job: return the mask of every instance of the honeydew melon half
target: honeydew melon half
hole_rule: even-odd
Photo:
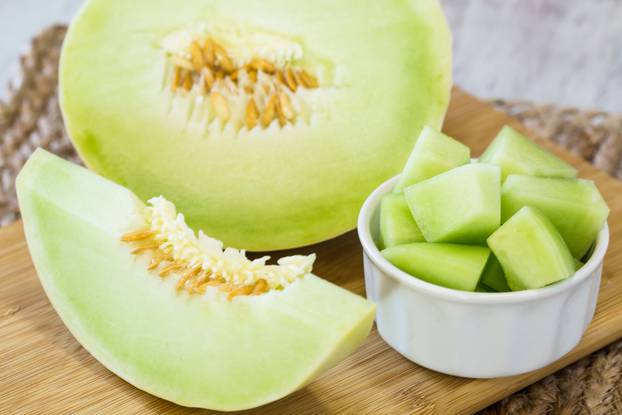
[[[267,266],[241,259],[242,253],[231,250],[222,251],[217,242],[203,235],[198,238],[204,256],[209,249],[220,253],[218,265],[236,263],[242,268],[265,274],[270,284],[282,277],[287,284],[282,289],[258,290],[263,294],[233,296],[213,286],[190,296],[188,283],[176,290],[181,277],[173,270],[167,277],[164,269],[148,271],[148,255],[132,255],[133,244],[119,240],[138,233],[126,233],[147,226],[144,205],[131,191],[38,149],[29,160],[17,179],[17,190],[29,248],[41,282],[53,306],[76,339],[107,368],[138,388],[182,405],[223,410],[235,410],[253,407],[278,399],[301,387],[354,350],[368,335],[375,314],[372,303],[311,274],[306,274],[287,280],[301,262],[304,269],[311,258],[297,256],[281,260],[281,266]],[[151,220],[174,233],[182,241],[193,240],[181,217],[165,221],[153,211]],[[198,246],[196,241],[179,252],[186,253]],[[175,216],[170,205],[165,205],[164,213]],[[228,268],[219,271],[230,280],[241,275],[224,275]]]
[[[448,102],[451,87],[450,34],[438,0],[397,1],[185,0],[89,0],[70,27],[64,44],[60,67],[60,102],[69,134],[88,167],[134,191],[142,199],[162,194],[184,212],[189,224],[233,246],[257,251],[302,246],[331,238],[353,228],[363,199],[378,185],[400,171],[423,125],[440,128]]]

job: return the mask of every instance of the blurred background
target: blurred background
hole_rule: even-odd
[[[510,100],[523,100],[589,109],[599,109],[614,112],[622,112],[622,0],[468,0],[441,0],[454,35],[454,80],[457,85],[482,98],[500,98]],[[68,23],[84,0],[0,0],[0,26],[3,30],[0,46],[0,85],[4,85],[18,73],[18,56],[28,48],[30,38],[49,25],[55,23]],[[0,99],[6,98],[6,88],[1,87]]]

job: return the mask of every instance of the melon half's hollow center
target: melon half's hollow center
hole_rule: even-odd
[[[121,237],[121,241],[133,244],[132,255],[151,255],[148,269],[163,279],[171,275],[178,275],[176,286],[178,292],[186,292],[192,295],[204,295],[210,286],[227,293],[228,301],[239,295],[259,295],[272,290],[281,290],[291,283],[310,273],[316,254],[290,256],[279,259],[276,265],[265,264],[271,258],[267,256],[252,260],[246,258],[245,251],[231,248],[223,248],[223,243],[206,235],[200,230],[197,235],[186,225],[183,215],[177,213],[174,205],[162,197],[150,199],[144,211],[145,225],[139,229],[132,230]]]
[[[302,63],[302,48],[298,43],[276,35],[258,32],[248,33],[226,29],[216,30],[196,29],[173,32],[162,40],[161,47],[166,58],[164,87],[176,96],[181,95],[196,101],[196,105],[207,108],[204,115],[206,124],[214,122],[224,126],[231,123],[236,130],[260,128],[267,129],[273,122],[282,128],[289,124],[294,125],[298,122],[309,122],[313,109],[309,97],[310,90],[320,89],[320,83],[314,69]]]

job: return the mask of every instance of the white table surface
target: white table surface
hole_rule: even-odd
[[[622,0],[442,0],[454,35],[454,79],[456,84],[483,98],[525,99],[540,102],[622,112]],[[0,84],[6,84],[16,73],[18,55],[27,48],[29,38],[46,26],[58,22],[69,22],[83,0],[0,0],[0,24],[3,34],[0,38]],[[0,88],[0,97],[4,97],[4,88]]]

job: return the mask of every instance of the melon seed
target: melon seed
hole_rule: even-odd
[[[212,88],[214,83],[214,76],[210,68],[206,67],[202,69],[204,84],[204,90],[207,94]]]
[[[227,102],[223,96],[223,95],[218,92],[211,92],[211,98],[212,106],[217,116],[221,121],[226,122],[230,119],[230,111]]]
[[[285,82],[288,87],[292,92],[296,92],[296,91],[298,87],[292,70],[290,66],[284,71],[285,81]]]
[[[251,97],[247,105],[246,110],[246,125],[249,130],[256,126],[259,115],[258,109],[254,99]]]
[[[317,78],[307,72],[303,69],[300,73],[300,76],[302,80],[305,87],[311,89],[312,89],[318,88],[318,83]]]
[[[250,63],[249,66],[257,71],[262,71],[265,73],[270,74],[274,73],[275,69],[274,65],[266,60],[258,58],[254,58]]]
[[[287,120],[291,121],[294,120],[295,116],[294,109],[292,106],[291,101],[288,95],[282,92],[280,93],[279,94],[279,102],[281,111]]]
[[[270,96],[270,97],[265,107],[264,112],[261,119],[263,128],[267,128],[269,126],[274,118],[276,111],[277,100],[277,96],[274,94]]]
[[[200,47],[196,41],[191,43],[190,48],[192,66],[195,71],[200,72],[205,65],[203,55]]]
[[[205,42],[203,52],[206,64],[210,66],[214,66],[215,62],[214,44],[212,40],[208,37]]]
[[[122,236],[121,240],[124,242],[137,241],[146,239],[152,236],[153,236],[153,232],[149,229],[144,229],[142,230],[137,231],[129,233],[128,233]]]

